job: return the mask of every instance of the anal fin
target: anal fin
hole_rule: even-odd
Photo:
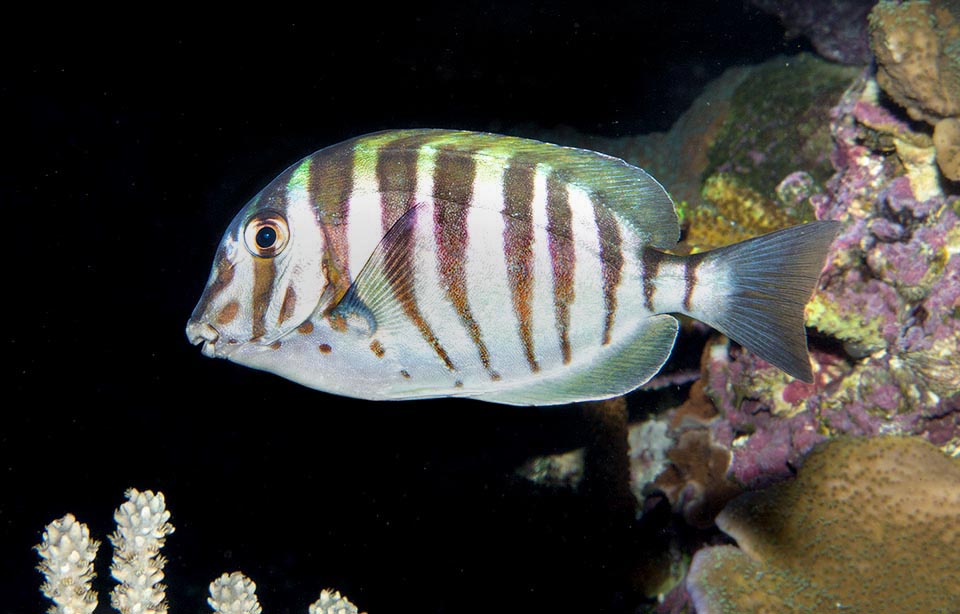
[[[671,353],[678,330],[678,321],[672,315],[660,314],[648,318],[639,324],[632,335],[618,344],[603,347],[597,360],[588,365],[559,368],[554,374],[542,375],[513,387],[496,389],[473,397],[481,400],[512,405],[555,405],[610,398],[628,393],[651,379],[662,367]]]

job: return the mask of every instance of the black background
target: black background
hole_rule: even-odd
[[[378,404],[344,400],[222,361],[206,359],[184,339],[183,326],[202,289],[220,233],[241,205],[287,165],[323,146],[366,132],[398,127],[453,127],[538,135],[560,124],[611,137],[667,129],[709,80],[727,67],[797,50],[776,20],[732,1],[557,5],[463,2],[427,8],[401,2],[392,10],[366,4],[309,18],[278,4],[244,17],[237,9],[209,18],[171,11],[148,16],[39,14],[5,23],[0,94],[4,126],[0,178],[3,212],[3,396],[0,438],[0,612],[42,612],[34,551],[44,524],[70,510],[104,540],[112,528],[112,514],[128,486],[165,491],[176,529],[165,550],[172,611],[203,611],[207,583],[222,572],[242,569],[256,580],[265,612],[303,612],[322,587],[336,586],[369,612],[628,611],[636,604],[621,577],[609,571],[631,553],[599,543],[592,526],[604,513],[574,495],[529,487],[511,473],[528,456],[567,449],[584,441],[579,408],[510,408],[460,400]],[[98,587],[107,588],[109,546],[101,547]]]

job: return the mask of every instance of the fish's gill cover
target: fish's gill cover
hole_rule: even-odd
[[[700,550],[693,560],[687,583],[699,614],[746,612],[808,613],[834,611],[879,612],[955,612],[960,596],[960,459],[948,457],[928,442],[913,437],[840,438],[822,444],[808,455],[795,480],[745,494],[733,500],[716,519],[719,527],[734,538],[740,547],[722,546]]]
[[[647,245],[662,248],[672,248],[679,239],[679,222],[673,200],[659,182],[643,170],[614,157],[588,150],[561,146],[528,139],[478,132],[435,129],[418,129],[379,132],[360,137],[354,141],[359,157],[371,157],[392,147],[426,146],[441,148],[446,155],[478,156],[478,163],[488,162],[509,168],[546,166],[560,180],[582,187],[598,202],[618,214],[635,229]]]

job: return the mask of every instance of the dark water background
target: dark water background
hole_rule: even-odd
[[[207,584],[224,571],[242,569],[256,581],[265,612],[303,612],[322,587],[335,586],[368,612],[629,611],[635,606],[618,563],[630,554],[597,538],[595,528],[605,512],[570,494],[534,489],[511,474],[526,457],[575,447],[585,436],[579,408],[512,409],[458,399],[398,404],[355,402],[311,391],[269,375],[205,358],[184,339],[183,324],[201,292],[220,233],[239,207],[288,164],[321,147],[373,130],[403,127],[451,127],[533,134],[561,125],[611,137],[667,129],[707,82],[728,67],[798,50],[803,43],[784,41],[780,23],[735,1],[541,5],[460,1],[418,10],[406,2],[390,10],[364,5],[301,19],[290,6],[262,6],[242,24],[232,12],[215,20],[157,7],[157,15],[52,15],[8,20],[0,45],[0,102],[4,124],[0,192],[3,214],[3,397],[0,424],[0,612],[44,612],[33,551],[44,524],[70,510],[105,540],[126,487],[164,491],[177,529],[165,548],[171,612],[203,611]],[[109,546],[103,545],[99,562],[101,608],[106,613]]]

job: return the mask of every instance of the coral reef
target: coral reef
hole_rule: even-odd
[[[131,489],[126,492],[127,500],[114,512],[118,530],[110,537],[114,550],[111,572],[118,583],[111,594],[111,606],[122,614],[164,614],[168,611],[163,580],[166,561],[160,553],[168,535],[174,531],[163,493]],[[38,569],[46,579],[40,591],[55,604],[48,610],[48,614],[92,614],[98,603],[98,595],[91,585],[95,575],[93,569],[99,542],[91,539],[88,527],[70,514],[47,524],[40,544],[36,548],[41,559]],[[219,576],[210,584],[208,604],[216,614],[261,614],[262,610],[256,595],[256,584],[239,571]],[[309,614],[359,614],[358,608],[337,592],[327,589],[322,591],[318,600],[309,606]]]
[[[875,0],[748,0],[751,4],[770,14],[776,15],[787,29],[786,35],[789,39],[805,35],[820,55],[830,60],[844,64],[861,65],[868,64],[871,58],[867,32],[867,16]]]
[[[948,612],[960,602],[960,587],[954,579],[960,574],[960,461],[950,458],[923,440],[904,437],[855,438],[842,437],[817,447],[804,461],[796,480],[745,494],[732,501],[717,518],[718,526],[738,542],[739,548],[724,545],[699,551],[692,563],[686,584],[699,614],[713,614],[751,611],[794,613],[837,611]]]
[[[944,175],[952,181],[960,181],[960,128],[957,123],[960,119],[960,4],[946,0],[895,2],[882,0],[874,7],[869,16],[871,46],[877,61],[877,82],[894,101],[905,109],[912,119],[926,122],[934,126],[934,138],[939,166]]]
[[[808,325],[842,344],[840,348],[813,346],[816,382],[811,385],[795,381],[747,353],[734,349],[720,337],[705,348],[705,390],[721,412],[711,427],[715,441],[733,450],[732,474],[744,485],[786,476],[791,465],[820,439],[842,433],[869,435],[893,433],[921,435],[950,453],[960,447],[960,369],[956,357],[960,351],[960,205],[956,196],[943,195],[930,152],[907,126],[881,105],[876,84],[867,77],[851,88],[833,110],[834,162],[837,172],[822,192],[808,197],[819,219],[843,219],[846,228],[835,243],[818,292],[807,309]]]
[[[729,73],[717,81],[669,133],[609,141],[564,135],[563,140],[619,155],[648,168],[671,189],[679,184],[678,204],[684,223],[684,250],[700,250],[814,218],[841,220],[845,228],[833,245],[819,288],[806,309],[814,383],[799,382],[716,334],[702,351],[701,376],[683,405],[629,426],[630,487],[644,514],[661,494],[689,527],[710,527],[718,511],[742,490],[768,486],[793,476],[807,453],[822,441],[845,436],[913,435],[926,440],[950,456],[960,456],[960,234],[960,198],[943,165],[958,155],[960,124],[952,117],[939,118],[936,129],[906,117],[891,95],[885,95],[873,71],[832,66],[808,55]],[[721,548],[704,555],[697,574],[716,563],[725,569],[758,570],[757,563],[736,549]],[[690,604],[672,594],[659,611],[682,612]],[[796,96],[796,106],[768,102],[779,93]],[[670,547],[689,554],[698,545],[675,540]],[[791,577],[781,580],[780,595],[787,595],[789,582],[809,582]],[[730,590],[744,583],[729,573]],[[567,468],[565,476],[583,475]],[[780,576],[768,569],[770,582]]]

